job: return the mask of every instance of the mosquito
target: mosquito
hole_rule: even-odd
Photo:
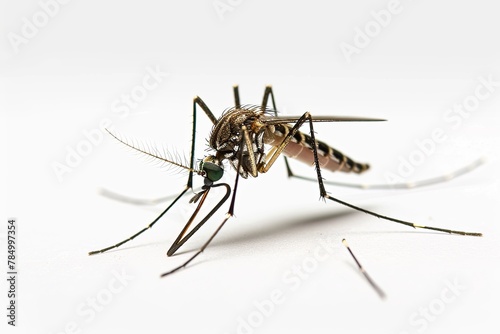
[[[369,186],[358,184],[350,184],[326,181],[322,176],[322,171],[339,172],[361,174],[370,168],[367,163],[359,163],[323,142],[315,139],[314,122],[377,122],[385,120],[376,118],[337,116],[312,116],[308,111],[300,116],[280,116],[277,111],[274,94],[271,86],[266,86],[261,105],[241,105],[238,86],[233,86],[234,106],[224,111],[217,119],[201,98],[196,96],[193,101],[193,121],[190,160],[185,163],[161,155],[158,150],[149,149],[140,144],[132,143],[108,131],[112,137],[134,150],[152,158],[188,171],[187,185],[151,223],[130,237],[109,247],[90,252],[89,255],[105,252],[118,247],[132,240],[154,226],[189,190],[193,190],[193,177],[197,175],[203,178],[203,186],[188,202],[197,204],[193,213],[180,233],[167,252],[168,257],[174,255],[223,205],[231,197],[229,208],[221,222],[205,243],[190,257],[180,265],[160,275],[163,277],[169,275],[185,267],[205,250],[230,218],[234,215],[237,190],[240,177],[246,179],[269,171],[279,157],[283,154],[288,176],[297,178],[317,182],[321,198],[332,201],[378,218],[418,229],[424,229],[453,234],[472,236],[482,236],[482,234],[421,225],[377,213],[346,202],[327,193],[324,184],[363,188],[412,188],[442,182],[466,173],[480,165],[483,160],[478,160],[471,164],[448,175],[420,181],[412,184],[380,185]],[[201,108],[212,123],[213,127],[208,140],[209,148],[213,153],[196,162],[195,157],[195,146],[197,118],[197,107]],[[223,188],[223,195],[208,213],[188,232],[213,188]],[[292,172],[287,157],[314,165],[316,176],[312,177],[296,175]],[[218,181],[223,177],[225,160],[237,171],[233,187],[226,183]],[[366,274],[350,249],[348,248],[359,267],[372,286],[381,294],[381,291]],[[108,193],[115,198],[146,205],[148,202],[128,199]],[[309,127],[309,134],[298,131],[306,122]],[[270,100],[273,109],[267,108]],[[344,239],[343,244],[348,247]]]

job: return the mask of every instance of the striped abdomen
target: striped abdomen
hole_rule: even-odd
[[[317,144],[318,159],[321,168],[334,172],[338,171],[360,173],[366,171],[370,165],[356,162],[347,156],[331,147],[325,143],[318,140],[316,140]],[[311,137],[299,131],[298,130],[292,139],[282,152],[288,157],[301,161],[308,164],[314,164],[314,160],[313,151],[310,145]],[[289,125],[279,124],[274,126],[274,132],[266,138],[266,144],[274,146],[278,146],[291,129]]]

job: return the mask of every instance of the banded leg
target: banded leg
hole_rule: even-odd
[[[311,140],[310,145],[313,152],[315,168],[317,173],[317,180],[320,190],[321,197],[325,198],[351,208],[355,210],[363,212],[385,220],[412,227],[437,231],[453,234],[467,235],[472,236],[482,236],[482,233],[474,232],[467,232],[434,227],[415,224],[410,222],[394,218],[376,213],[351,204],[331,196],[326,192],[323,179],[321,175],[321,170],[319,162],[312,118],[310,114],[306,112],[299,120],[295,126],[304,118],[308,120],[310,127],[310,136]]]

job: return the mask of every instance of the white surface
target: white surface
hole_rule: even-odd
[[[16,55],[5,37],[2,67],[2,166],[5,209],[1,218],[17,217],[19,225],[19,326],[8,333],[138,333],[302,333],[308,331],[316,333],[461,333],[498,331],[499,279],[499,140],[498,136],[500,93],[497,88],[456,130],[443,120],[445,111],[474,93],[479,77],[500,79],[497,6],[484,0],[467,5],[454,2],[402,1],[402,11],[348,64],[338,45],[352,42],[356,26],[362,28],[372,20],[370,13],[387,7],[387,2],[335,3],[242,1],[221,20],[209,1],[158,3],[153,1],[127,2],[72,1],[63,7]],[[172,259],[164,255],[188,217],[188,196],[150,231],[116,251],[90,258],[86,252],[117,242],[146,226],[165,206],[141,207],[119,203],[97,195],[101,186],[134,197],[153,198],[181,191],[185,175],[173,174],[142,161],[107,135],[60,183],[53,170],[53,162],[64,162],[69,151],[86,139],[82,132],[97,128],[101,119],[110,118],[116,131],[133,139],[151,140],[188,154],[193,95],[200,95],[216,115],[233,103],[231,85],[239,83],[243,103],[259,103],[266,83],[274,86],[279,109],[288,114],[334,114],[388,118],[385,124],[338,124],[317,126],[318,137],[373,168],[365,177],[324,174],[328,179],[383,183],[385,173],[397,171],[400,156],[407,157],[417,148],[414,141],[428,137],[436,127],[444,128],[448,139],[411,174],[410,180],[438,175],[460,167],[483,155],[488,157],[487,164],[458,180],[420,190],[397,192],[327,188],[334,195],[380,213],[429,225],[484,232],[483,239],[413,230],[318,200],[317,185],[287,178],[281,161],[266,175],[240,182],[235,215],[208,249],[186,269],[161,280],[158,275],[182,262],[207,239],[219,221],[211,221]],[[125,118],[113,112],[113,103],[142,83],[149,67],[171,73]],[[3,5],[5,32],[20,33],[23,20],[40,10],[37,1]],[[356,255],[388,297],[381,301],[362,277],[340,241],[346,237]],[[259,321],[257,305],[279,290],[283,296],[257,327],[243,331],[240,319]],[[290,271],[295,265],[314,265],[317,252],[327,257],[299,281]],[[200,159],[210,127],[208,120],[200,113],[198,139]],[[88,300],[113,296],[91,319]],[[124,272],[132,278],[123,287],[115,281],[113,272]],[[454,282],[463,288],[455,295],[445,290]],[[419,314],[430,308],[432,321]],[[332,253],[321,253],[325,239]],[[226,181],[232,184],[234,173],[226,173]]]

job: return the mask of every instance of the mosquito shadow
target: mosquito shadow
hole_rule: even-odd
[[[306,226],[329,226],[334,222],[338,224],[343,222],[342,218],[361,213],[347,208],[340,211],[330,212],[318,214],[312,214],[301,216],[292,216],[284,218],[272,218],[272,221],[263,228],[254,229],[243,234],[236,234],[229,236],[225,236],[223,230],[219,237],[214,239],[209,246],[222,246],[242,244],[246,242],[258,240],[264,237],[268,238],[281,235],[285,232],[301,231]],[[389,230],[371,231],[361,230],[359,231],[350,231],[349,234],[387,234],[391,233],[404,234],[409,233],[413,234],[417,233],[428,234],[444,234],[440,232],[417,230]],[[129,245],[107,251],[106,253],[111,253],[154,246],[152,245],[165,245],[165,257],[167,258],[166,253],[171,241],[159,241],[155,242],[147,242],[135,245]],[[181,256],[199,250],[200,245],[195,243],[180,251],[176,252],[173,256]],[[325,231],[331,231],[331,227],[323,229]]]
[[[188,264],[186,267],[179,269],[175,272],[165,276],[161,277],[162,279],[166,279],[168,276],[175,275],[175,274],[185,270],[185,269],[195,267],[206,262],[208,260],[199,258],[198,261],[194,261]],[[177,266],[178,265],[171,265],[173,266],[170,268],[166,267],[168,268],[162,271],[164,272],[168,272],[170,270],[171,270]],[[179,264],[181,264],[180,262]]]
[[[281,235],[285,232],[290,232],[303,230],[305,226],[312,226],[331,225],[332,222],[341,223],[343,218],[355,214],[359,214],[355,211],[346,209],[345,210],[318,214],[311,214],[307,216],[300,216],[277,219],[273,219],[273,221],[264,228],[255,229],[243,234],[229,236],[216,239],[212,242],[212,246],[227,245],[231,245],[261,239],[265,236],[267,238]]]
[[[94,254],[91,256],[94,256],[104,254],[109,254],[117,252],[129,250],[142,248],[145,247],[150,247],[154,245],[163,245],[166,243],[162,241],[158,241],[156,242],[151,242],[143,243],[135,245],[131,245],[123,246],[109,250],[103,253]],[[165,257],[167,257],[166,254],[166,248],[165,251]]]

